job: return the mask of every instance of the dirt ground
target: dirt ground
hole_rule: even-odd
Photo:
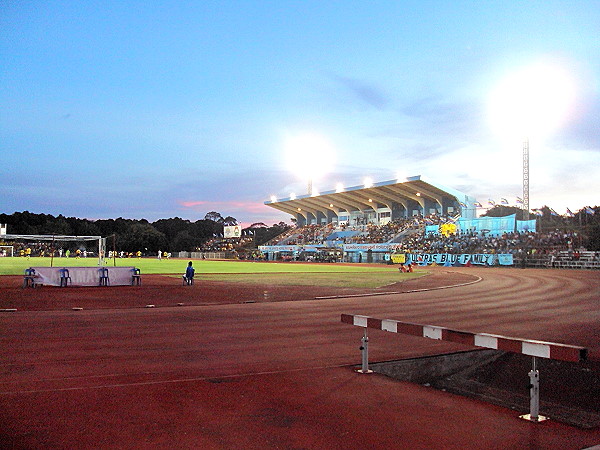
[[[16,309],[26,311],[59,310],[70,309],[75,307],[88,309],[145,307],[150,304],[160,307],[183,305],[194,306],[220,304],[261,302],[282,302],[308,300],[326,297],[340,297],[365,294],[378,294],[437,288],[452,284],[469,283],[479,279],[474,275],[440,270],[417,279],[413,279],[376,289],[360,289],[314,286],[287,286],[231,283],[223,281],[206,281],[197,279],[194,285],[184,286],[179,276],[161,275],[143,275],[142,286],[74,287],[63,288],[51,286],[43,286],[36,288],[22,288],[23,276],[0,276],[0,309]]]
[[[21,289],[22,277],[0,277],[0,308],[17,312],[0,311],[0,448],[128,448],[285,449],[419,448],[494,449],[584,449],[600,443],[600,429],[580,429],[552,419],[536,425],[517,418],[522,412],[413,383],[394,380],[380,374],[362,375],[353,371],[360,363],[360,345],[363,329],[340,322],[341,313],[356,314],[443,326],[450,328],[586,346],[593,361],[600,360],[600,279],[597,272],[523,269],[437,267],[427,277],[373,290],[243,285],[201,281],[193,286],[182,286],[178,277],[144,276],[143,286]],[[464,345],[374,330],[369,332],[370,362],[408,359],[467,350]],[[543,393],[551,389],[577,397],[573,378],[545,368]],[[492,377],[493,387],[514,383],[516,392],[527,391],[527,375],[506,376],[509,363],[501,363],[502,378]],[[600,392],[592,386],[581,403],[590,407],[600,404]],[[595,380],[584,369],[577,374],[580,383],[589,383]],[[490,372],[472,373],[475,381],[486,381]]]

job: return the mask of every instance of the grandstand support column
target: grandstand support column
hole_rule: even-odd
[[[529,220],[529,139],[525,137],[523,144],[523,220]]]

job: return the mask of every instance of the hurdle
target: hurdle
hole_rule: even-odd
[[[542,422],[548,418],[539,414],[539,371],[537,367],[537,358],[542,358],[573,362],[587,361],[588,349],[583,347],[557,343],[510,337],[485,333],[476,333],[451,329],[439,326],[417,324],[388,319],[379,319],[361,315],[342,314],[340,322],[364,328],[364,334],[361,341],[362,366],[357,372],[365,374],[372,373],[368,366],[368,340],[367,329],[371,328],[394,333],[404,334],[437,340],[441,340],[473,346],[498,350],[532,356],[532,369],[529,373],[530,405],[530,413],[519,416],[523,419],[533,422]]]

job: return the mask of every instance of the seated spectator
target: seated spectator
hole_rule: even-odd
[[[185,284],[190,285],[192,285],[194,280],[195,270],[193,267],[193,265],[192,261],[189,261],[185,274],[183,276]]]

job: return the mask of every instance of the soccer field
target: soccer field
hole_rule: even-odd
[[[288,263],[214,260],[192,260],[198,274],[249,274],[272,273],[349,273],[398,272],[397,266],[379,265],[381,266],[365,265],[318,264],[310,263]],[[106,260],[106,266],[134,266],[141,269],[142,274],[180,274],[184,272],[189,259],[180,259],[160,260],[153,258],[118,258],[114,260]],[[22,275],[25,269],[31,267],[51,267],[51,258],[43,257],[32,257],[28,259],[24,257],[6,257],[0,259],[0,275]],[[93,267],[98,265],[98,260],[94,258],[62,258],[52,259],[52,267]]]
[[[211,260],[192,260],[196,271],[196,278],[217,281],[225,281],[235,283],[255,283],[285,285],[311,285],[365,288],[375,288],[401,281],[426,275],[426,271],[417,271],[413,273],[399,273],[398,266],[379,265],[343,264],[289,263]],[[142,275],[159,274],[178,276],[184,273],[189,259],[180,259],[160,260],[153,258],[116,258],[118,259],[106,261],[107,266],[133,266],[140,268]],[[48,267],[52,264],[50,258],[33,257],[29,259],[22,257],[0,257],[0,275],[22,275],[25,269],[31,267]],[[95,267],[99,263],[96,258],[53,258],[52,267]]]

